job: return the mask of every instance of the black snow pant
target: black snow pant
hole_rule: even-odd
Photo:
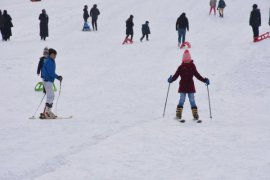
[[[4,39],[4,32],[3,28],[0,28],[2,39],[3,41]]]
[[[93,30],[97,30],[97,19],[96,18],[92,18],[92,26]]]
[[[148,34],[143,34],[143,35],[140,40],[142,41],[146,35],[146,39],[148,42]]]
[[[259,35],[259,27],[257,26],[252,26],[253,31],[253,35],[254,37],[258,37]]]

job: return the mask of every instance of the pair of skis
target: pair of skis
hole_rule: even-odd
[[[34,119],[47,120],[53,120],[66,119],[72,119],[73,118],[72,114],[71,116],[57,116],[56,118],[52,119],[41,119],[43,118],[33,116],[28,119],[36,120]]]
[[[175,118],[176,120],[182,123],[185,123],[187,121],[184,119]],[[198,123],[202,123],[202,120],[197,119],[199,120],[193,119],[194,122]]]

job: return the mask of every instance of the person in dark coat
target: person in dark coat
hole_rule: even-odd
[[[97,32],[97,21],[98,17],[100,14],[100,13],[99,9],[98,9],[96,4],[94,4],[90,11],[90,15],[92,18],[92,24],[93,30],[96,30]]]
[[[85,5],[83,11],[84,11],[83,18],[85,23],[87,23],[88,17],[89,19],[88,7],[89,6]]]
[[[188,50],[185,50],[184,54],[183,55],[182,63],[178,68],[174,75],[169,77],[168,82],[171,83],[175,81],[180,75],[181,79],[179,84],[180,84],[178,92],[180,93],[180,99],[177,108],[176,113],[176,117],[179,119],[183,118],[182,117],[182,112],[186,96],[187,95],[188,95],[194,119],[197,120],[199,119],[198,110],[195,100],[194,95],[196,91],[193,79],[193,75],[194,76],[199,80],[203,82],[207,85],[211,84],[208,78],[203,78],[199,73],[196,68],[196,67],[191,58],[190,54]]]
[[[219,10],[219,17],[223,18],[224,14],[224,9],[226,6],[226,4],[224,0],[219,0],[218,7],[217,9]]]
[[[3,41],[4,39],[4,18],[2,14],[2,12],[0,9],[0,28],[2,39]]]
[[[48,25],[49,19],[48,15],[46,13],[45,9],[43,9],[41,14],[39,15],[40,25],[40,34],[41,40],[45,40],[44,41],[46,40],[46,36],[47,38],[49,35]]]
[[[261,26],[261,17],[260,8],[259,10],[257,4],[254,4],[253,7],[253,9],[250,14],[249,24],[252,28],[253,32],[254,42],[256,41],[259,35],[259,26]]]
[[[146,21],[145,24],[142,25],[142,35],[143,35],[140,40],[141,42],[143,40],[146,35],[146,39],[148,42],[149,38],[148,40],[148,36],[151,32],[150,31],[149,25],[149,21]]]
[[[43,67],[44,61],[48,56],[49,52],[49,50],[46,46],[43,51],[43,55],[40,59],[38,65],[37,71],[37,75],[40,75],[42,67]]]
[[[134,16],[133,15],[129,15],[131,16],[126,20],[126,37],[124,42],[127,42],[128,41],[128,37],[131,36],[131,37],[130,39],[132,44],[133,40],[133,33],[134,35],[133,27],[134,25],[133,20]]]
[[[6,10],[5,9],[3,13],[4,25],[3,29],[4,39],[3,37],[4,41],[10,40],[10,38],[12,35],[12,33],[11,28],[13,27],[12,20],[11,16],[8,14]]]
[[[178,19],[177,18],[176,25],[176,31],[178,31],[178,44],[179,48],[181,44],[181,39],[183,44],[185,41],[186,30],[190,31],[189,30],[189,22],[187,18],[185,13],[182,13]]]
[[[45,60],[48,56],[49,54],[49,50],[46,46],[43,51],[43,56],[40,58],[37,69],[37,75],[39,76],[41,73],[42,68]],[[45,93],[46,95],[46,91],[44,87],[43,89],[43,93]],[[42,76],[41,77],[42,79]]]

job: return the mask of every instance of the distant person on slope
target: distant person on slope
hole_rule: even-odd
[[[11,16],[7,13],[7,10],[4,10],[3,13],[3,17],[2,15],[4,22],[3,31],[4,39],[3,37],[4,41],[10,40],[11,35],[12,37],[12,32],[11,28],[13,27],[12,20]]]
[[[199,80],[203,82],[207,85],[211,84],[210,83],[208,78],[204,78],[199,74],[188,50],[185,50],[184,54],[183,55],[182,63],[178,68],[174,75],[169,77],[168,82],[171,83],[175,81],[179,76],[181,77],[180,84],[178,92],[180,93],[180,98],[176,111],[176,117],[179,119],[183,118],[182,117],[182,113],[186,95],[188,95],[190,103],[193,116],[195,120],[199,120],[198,109],[195,100],[194,95],[196,91],[195,92],[195,87],[193,79],[193,75],[194,76]]]
[[[100,13],[99,9],[98,9],[96,4],[94,4],[90,11],[90,15],[92,18],[92,26],[93,30],[96,30],[97,32],[97,21],[98,17],[100,14]]]
[[[226,4],[224,0],[219,0],[218,7],[217,9],[219,10],[219,17],[223,18],[224,16],[224,9],[226,6]]]
[[[178,31],[178,44],[179,48],[181,44],[181,39],[183,44],[185,41],[186,30],[190,31],[189,30],[189,22],[187,18],[185,13],[182,13],[178,19],[177,18],[176,25],[176,31]]]
[[[269,27],[270,25],[270,8],[269,10]]]
[[[45,60],[48,56],[49,54],[49,50],[46,46],[43,51],[43,55],[39,60],[39,61],[37,69],[37,75],[39,76],[41,74],[41,70],[43,66]],[[44,89],[43,87],[43,92],[46,93],[45,87]],[[42,76],[41,77],[42,79]]]
[[[216,8],[217,0],[210,0],[210,8],[209,15],[211,15],[213,9],[214,12],[214,15],[216,15]]]
[[[150,31],[149,25],[149,21],[146,21],[145,24],[142,25],[142,36],[140,40],[142,43],[142,41],[146,35],[146,39],[148,42],[149,38],[148,40],[148,36],[151,32]]]
[[[38,77],[40,75],[42,67],[43,67],[44,61],[48,56],[49,54],[49,50],[46,46],[43,51],[43,55],[40,59],[38,64],[37,73]]]
[[[44,61],[41,72],[43,80],[43,83],[47,94],[47,98],[44,110],[44,112],[40,114],[40,118],[43,119],[53,119],[57,118],[55,114],[51,111],[51,109],[53,105],[54,97],[53,84],[55,79],[58,79],[61,83],[62,81],[62,76],[59,76],[55,73],[56,67],[55,59],[57,54],[56,50],[52,49],[49,49],[49,55]]]
[[[84,12],[83,17],[85,23],[87,23],[88,17],[89,19],[88,7],[89,6],[85,5],[83,11]]]
[[[133,43],[133,33],[134,35],[133,26],[134,26],[133,19],[134,18],[133,15],[129,15],[131,16],[126,20],[126,37],[124,41],[125,44],[128,40],[128,37],[131,36],[130,41],[130,43]]]
[[[49,34],[48,25],[49,19],[48,15],[46,13],[45,9],[43,9],[41,14],[39,15],[40,25],[40,32],[41,40],[44,40],[45,42],[46,38],[47,36],[48,38]]]
[[[259,10],[257,4],[254,4],[253,7],[253,9],[250,14],[249,24],[252,28],[253,32],[254,42],[256,41],[259,35],[259,26],[261,26],[261,17],[260,8]]]
[[[0,29],[2,37],[2,42],[4,39],[4,18],[2,14],[2,12],[0,9]]]

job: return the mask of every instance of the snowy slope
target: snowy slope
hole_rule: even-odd
[[[1,0],[0,9],[7,9],[13,19],[14,26],[12,39],[9,43],[0,42],[0,82],[1,86],[0,107],[1,118],[0,137],[0,180],[7,180],[128,180],[168,180],[256,180],[268,180],[270,167],[270,126],[269,117],[270,86],[268,78],[270,74],[269,52],[270,40],[266,40],[256,44],[251,42],[252,34],[251,29],[248,25],[249,14],[254,1],[226,0],[225,19],[208,15],[208,1],[184,0],[159,1],[151,0],[140,1],[134,0],[111,0],[90,2],[85,0],[68,1],[60,0],[48,0],[38,3],[16,0]],[[200,73],[211,80],[210,90],[214,120],[209,119],[207,92],[204,84],[196,80],[196,97],[200,117],[205,121],[201,124],[193,124],[188,101],[185,105],[184,116],[188,121],[185,125],[173,120],[178,99],[178,82],[171,85],[166,117],[161,118],[168,84],[166,82],[169,75],[174,73],[181,61],[182,53],[177,47],[177,33],[175,29],[175,20],[184,10],[190,22],[190,31],[185,38],[192,43],[191,54]],[[36,75],[36,66],[45,46],[53,47],[58,51],[57,62],[57,72],[64,77],[61,95],[58,106],[58,114],[74,115],[73,120],[46,121],[29,120],[41,99],[43,94],[32,91],[39,79]],[[98,32],[81,32],[82,22],[82,7],[86,4],[91,7],[91,3],[97,3],[101,13]],[[50,16],[50,36],[46,42],[39,41],[38,16],[44,7]],[[130,14],[134,14],[135,32],[135,45],[121,45],[125,31],[125,21]],[[263,23],[260,32],[269,31],[268,18],[269,0],[256,0],[261,10]],[[151,34],[149,42],[139,43],[141,24],[146,20],[150,21]]]

